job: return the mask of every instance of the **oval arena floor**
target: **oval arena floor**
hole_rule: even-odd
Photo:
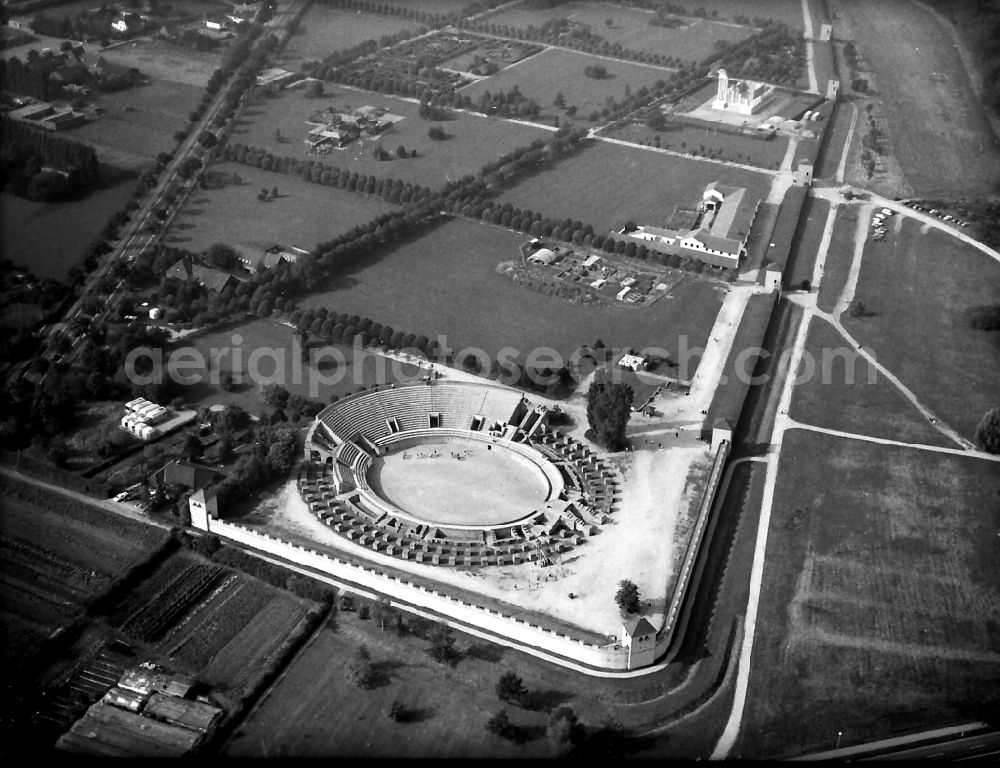
[[[541,470],[525,458],[501,448],[491,448],[482,441],[451,438],[445,441],[429,441],[395,449],[385,456],[374,459],[367,473],[368,482],[375,493],[416,518],[441,525],[474,526],[495,525],[523,518],[544,503],[549,491],[549,484]]]

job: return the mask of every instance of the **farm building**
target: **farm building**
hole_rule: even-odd
[[[146,702],[148,695],[116,686],[108,691],[102,698],[102,702],[133,712],[139,712]]]
[[[147,717],[152,717],[168,723],[203,732],[211,730],[222,716],[223,710],[218,706],[205,702],[186,699],[162,693],[153,693],[149,698],[144,713]]]
[[[546,248],[541,248],[531,255],[528,259],[529,262],[541,265],[550,265],[557,257],[555,253],[550,249]]]
[[[68,108],[57,108],[48,103],[38,102],[10,111],[7,116],[12,119],[22,121],[50,131],[57,131],[76,126],[85,122],[85,116],[81,113]]]
[[[224,478],[225,475],[209,467],[190,462],[180,461],[173,461],[168,464],[150,478],[154,485],[159,484],[166,486],[180,486],[192,491],[198,490],[207,487]]]
[[[257,87],[262,88],[269,88],[275,90],[279,90],[300,77],[297,73],[279,68],[269,68],[257,75],[256,80]]]
[[[237,252],[240,263],[249,271],[254,272],[266,269],[272,269],[282,262],[295,263],[301,256],[308,255],[310,251],[294,246],[285,246],[276,244],[266,249],[259,249],[247,246],[237,245],[232,246]]]
[[[56,748],[66,752],[101,757],[177,757],[191,753],[204,738],[204,734],[200,731],[159,721],[142,715],[112,706],[100,701],[90,707],[85,716],[76,722],[56,743]]]
[[[241,282],[240,278],[220,270],[195,264],[185,259],[180,259],[168,269],[166,276],[181,280],[195,280],[210,290],[220,292]]]
[[[712,181],[703,191],[702,200],[693,225],[690,229],[674,229],[651,226],[625,227],[609,235],[614,241],[639,241],[655,252],[693,258],[708,264],[725,268],[736,267],[746,252],[746,242],[761,200],[751,195],[746,188],[725,186]],[[670,221],[677,221],[680,215],[687,221],[689,211],[683,209],[674,211]]]

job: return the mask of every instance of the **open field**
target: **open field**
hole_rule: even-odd
[[[906,220],[899,235],[866,249],[855,300],[865,304],[865,314],[857,318],[843,317],[845,327],[920,398],[932,410],[969,440],[983,414],[998,403],[996,384],[1000,379],[1000,359],[995,332],[976,330],[969,325],[969,310],[996,302],[1000,292],[1000,263],[936,229],[923,234],[919,223]]]
[[[673,289],[674,299],[663,298],[647,308],[619,305],[586,307],[517,286],[495,271],[499,262],[517,258],[518,246],[526,240],[523,235],[461,220],[450,220],[416,240],[385,248],[364,265],[334,279],[332,286],[301,301],[300,307],[331,305],[339,311],[368,314],[375,321],[431,337],[444,333],[455,351],[474,344],[493,356],[506,345],[524,354],[537,347],[551,346],[566,359],[578,346],[602,339],[608,347],[664,347],[676,360],[679,336],[686,336],[688,348],[704,346],[720,305],[719,287],[689,276]]]
[[[653,16],[653,12],[602,3],[573,0],[548,8],[533,9],[522,6],[506,7],[481,19],[488,22],[520,28],[539,27],[548,19],[565,18],[575,23],[589,26],[594,34],[599,35],[613,44],[619,43],[628,49],[664,54],[687,61],[700,61],[713,52],[716,40],[737,41],[744,39],[754,33],[751,28],[690,17],[678,17],[684,24],[679,28],[670,28],[650,25],[649,21]],[[605,23],[608,18],[614,21],[610,27]]]
[[[154,80],[172,81],[200,88],[205,86],[214,70],[221,64],[226,44],[220,45],[215,52],[202,52],[160,39],[146,38],[105,50],[100,50],[92,44],[88,45],[88,58],[104,57],[107,61],[128,67],[134,67]]]
[[[474,114],[450,113],[451,120],[431,122],[418,117],[418,104],[327,82],[323,98],[305,99],[301,91],[287,91],[276,97],[266,98],[244,111],[233,132],[232,141],[263,148],[277,156],[319,160],[327,165],[380,177],[389,177],[434,188],[468,174],[475,175],[484,164],[520,146],[526,146],[536,139],[547,140],[551,135],[550,131]],[[324,155],[309,155],[304,139],[313,126],[304,123],[309,117],[331,106],[339,111],[348,113],[365,105],[384,107],[391,113],[405,118],[381,133],[377,141],[392,157],[381,161],[375,158],[373,151],[376,142],[366,138]],[[448,137],[444,142],[429,139],[428,130],[433,125],[440,125]],[[397,158],[394,152],[401,144],[409,151],[417,150],[417,157]]]
[[[37,277],[64,280],[69,269],[82,263],[89,243],[98,236],[113,213],[121,209],[130,198],[134,189],[135,179],[130,175],[119,174],[104,182],[82,200],[47,203],[35,202],[7,193],[0,194],[0,219],[5,225],[0,227],[0,251],[16,265],[30,269]]]
[[[231,370],[236,356],[241,360],[242,383],[237,383],[232,392],[226,392],[217,384],[210,383],[210,370],[205,367],[192,369],[192,374],[206,381],[187,386],[183,393],[186,400],[206,405],[235,404],[256,415],[269,410],[262,401],[258,388],[247,374],[249,370],[268,380],[273,377],[293,394],[326,402],[334,395],[342,397],[376,383],[383,384],[400,380],[412,381],[418,378],[420,369],[413,365],[391,361],[379,355],[365,351],[356,352],[339,344],[316,347],[312,353],[316,363],[308,366],[300,362],[298,347],[292,347],[293,329],[287,325],[265,320],[257,320],[217,330],[199,337],[182,341],[182,346],[196,349],[208,362],[214,353],[221,354],[217,368],[224,372]],[[339,301],[320,302],[333,312],[351,311]],[[262,350],[260,361],[250,368],[248,361],[255,350]],[[265,350],[274,350],[274,357],[262,355]],[[411,332],[402,326],[395,326],[399,330]],[[339,365],[335,354],[345,362]],[[370,315],[378,314],[369,306]]]
[[[502,193],[501,197],[524,209],[530,209],[555,219],[567,217],[591,224],[598,234],[627,221],[663,226],[677,205],[689,207],[700,200],[704,186],[713,181],[747,188],[749,192],[762,198],[766,197],[770,180],[767,176],[696,160],[601,142],[597,142],[572,158],[560,162],[549,172],[528,178]]]
[[[976,97],[951,38],[930,13],[917,5],[899,0],[887,0],[873,5],[838,0],[832,5],[839,25],[838,37],[852,40],[877,76],[877,96],[883,101],[890,137],[907,182],[916,195],[975,195],[992,191],[1000,172],[1000,155],[979,101]]]
[[[262,170],[233,162],[221,162],[210,165],[210,189],[196,189],[166,232],[165,243],[195,251],[204,249],[217,242],[241,245],[269,247],[275,243],[292,244],[309,249],[395,208],[378,197],[362,195],[305,181],[297,177]],[[256,196],[263,187],[269,190],[275,187],[279,190],[279,199],[262,202]],[[231,183],[234,174],[240,178],[241,184]]]
[[[134,165],[151,160],[160,152],[173,151],[176,145],[175,132],[188,127],[188,113],[198,105],[203,93],[201,88],[183,83],[160,80],[130,89],[100,96],[95,103],[105,112],[97,119],[66,131],[66,135],[82,140],[95,146],[101,154],[110,153],[116,156],[123,154],[135,156]]]
[[[842,294],[848,278],[854,253],[856,229],[858,225],[859,210],[857,206],[844,205],[838,208],[825,262],[823,276],[818,293],[817,304],[818,308],[828,312],[832,310]],[[889,242],[873,244],[884,251]],[[865,249],[870,249],[873,245],[868,243]]]
[[[461,89],[462,96],[469,95],[475,104],[486,90],[495,95],[499,91],[508,92],[516,85],[524,96],[536,100],[542,111],[539,119],[559,117],[561,121],[569,120],[564,110],[552,106],[557,93],[563,93],[566,107],[577,106],[576,120],[588,123],[588,117],[593,111],[599,113],[606,105],[606,98],[611,97],[620,102],[624,100],[626,86],[634,93],[644,87],[651,87],[659,80],[668,80],[671,70],[621,61],[596,58],[587,54],[563,49],[548,48],[516,65]],[[603,79],[588,78],[584,73],[585,67],[597,64],[604,67],[609,75]]]
[[[798,226],[785,266],[784,281],[786,286],[795,287],[800,286],[803,280],[812,280],[815,262],[830,208],[830,203],[821,199],[807,196],[803,204]]]
[[[955,443],[945,437],[926,421],[915,407],[886,379],[878,374],[861,355],[854,353],[840,334],[828,323],[817,317],[811,321],[806,350],[816,364],[815,373],[811,378],[796,385],[790,411],[791,418],[804,423],[844,431],[908,442],[955,448]]]
[[[768,140],[756,139],[743,135],[718,131],[711,124],[695,125],[668,120],[663,130],[656,130],[639,121],[602,131],[602,135],[680,152],[696,152],[703,156],[742,163],[772,170],[779,168],[787,150],[789,140],[787,136],[778,135]]]
[[[378,40],[384,36],[391,35],[404,30],[418,30],[420,25],[412,20],[399,18],[388,15],[366,14],[345,9],[333,8],[315,2],[303,15],[298,28],[276,57],[277,66],[297,71],[304,61],[322,60],[339,50],[353,47],[367,40]]]
[[[741,740],[730,757],[752,758],[793,756],[801,752],[834,747],[841,730],[843,746],[931,726],[978,719],[1000,703],[1000,589],[996,577],[1000,556],[995,532],[1000,528],[1000,477],[993,462],[843,439],[794,430],[786,433],[781,455],[765,568],[761,606]]]

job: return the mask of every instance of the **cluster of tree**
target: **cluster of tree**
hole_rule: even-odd
[[[701,62],[701,67],[706,70],[712,67],[724,67],[733,75],[778,84],[793,86],[803,72],[805,61],[805,44],[801,35],[782,22],[768,20],[761,30],[748,38],[721,46],[711,55]]]
[[[26,269],[17,267],[8,259],[0,258],[0,301],[5,307],[17,304],[37,307],[40,312],[39,320],[34,323],[25,323],[18,320],[16,313],[11,313],[0,321],[0,359],[10,362],[28,359],[37,351],[37,340],[32,330],[58,311],[67,295],[67,288],[49,277],[39,281]]]
[[[597,442],[611,451],[620,451],[626,447],[625,430],[631,415],[631,407],[634,393],[630,386],[624,383],[609,383],[602,376],[597,375],[588,389],[587,400],[587,416],[589,425]]]
[[[274,155],[262,149],[235,142],[225,144],[218,153],[225,159],[270,171],[292,175],[314,183],[381,197],[390,203],[403,204],[424,200],[432,194],[429,188],[410,184],[399,179],[383,178],[329,166],[317,160],[304,160]]]
[[[79,383],[71,379],[64,370],[58,368],[51,371],[43,385],[32,384],[25,376],[11,380],[5,389],[0,392],[0,443],[9,450],[19,450],[27,447],[34,441],[46,446],[53,440],[70,432],[77,425],[75,389],[71,385]]]
[[[100,167],[94,148],[66,136],[60,136],[22,122],[0,117],[0,134],[2,141],[0,148],[0,178],[7,179],[5,190],[31,199],[44,201],[61,199],[89,188],[99,179]]]
[[[589,78],[594,79],[606,79],[608,75],[607,69],[601,65],[588,65],[584,67],[584,75]]]
[[[484,90],[476,101],[472,102],[466,107],[464,96],[460,97],[464,108],[472,108],[484,114],[498,114],[503,117],[518,117],[537,118],[540,112],[540,106],[535,99],[528,97],[521,93],[516,84],[511,87],[510,92]],[[457,93],[453,96],[459,98]]]
[[[249,451],[240,456],[229,476],[216,486],[220,510],[225,510],[248,496],[254,491],[270,482],[287,476],[301,452],[301,444],[297,429],[291,425],[279,423],[269,424],[259,423],[250,429],[247,436],[250,447]]]
[[[277,384],[262,386],[260,393],[262,401],[272,409],[271,423],[278,423],[285,422],[298,423],[303,417],[310,418],[316,415],[323,408],[323,404],[291,393],[283,387]]]

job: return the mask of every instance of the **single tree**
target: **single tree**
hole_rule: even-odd
[[[204,448],[201,442],[197,436],[192,434],[187,436],[183,444],[182,453],[186,459],[190,461],[200,456]]]
[[[283,387],[277,384],[270,384],[262,387],[260,391],[261,398],[265,404],[272,408],[279,409],[284,409],[288,404],[290,397],[289,391]]]
[[[432,658],[442,664],[448,663],[453,659],[455,652],[455,640],[452,634],[451,628],[446,624],[439,624],[434,631],[431,640],[431,645],[429,651]]]
[[[362,645],[357,650],[354,657],[347,666],[346,671],[346,675],[349,681],[359,688],[365,690],[369,689],[374,686],[377,680],[377,674],[373,665],[366,647]]]
[[[373,616],[373,620],[379,624],[381,630],[384,630],[387,624],[393,621],[395,611],[388,599],[383,597],[376,601],[372,610]]]
[[[510,738],[514,727],[509,718],[508,714],[504,709],[500,709],[489,718],[486,723],[486,730],[495,735],[505,738]]]
[[[524,703],[527,697],[528,692],[521,678],[513,671],[503,673],[498,680],[495,689],[497,697],[502,701],[512,704],[519,705]]]
[[[630,386],[623,383],[609,383],[595,378],[588,389],[587,418],[596,441],[613,452],[621,450],[626,447],[625,433],[627,424],[631,415],[631,407],[634,394]]]
[[[546,731],[547,738],[555,754],[561,756],[570,755],[581,745],[584,734],[584,730],[572,708],[565,704],[553,710],[550,715]]]
[[[631,580],[621,580],[619,583],[619,588],[615,596],[615,601],[621,610],[629,614],[638,613],[640,606],[639,591],[637,586]]]

